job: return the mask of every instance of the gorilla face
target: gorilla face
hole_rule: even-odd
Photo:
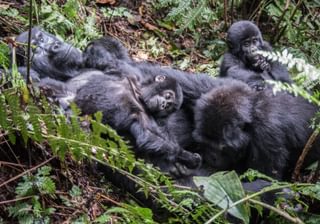
[[[62,80],[66,80],[78,74],[78,70],[82,67],[82,55],[81,51],[69,44],[61,41],[56,37],[51,34],[44,31],[37,27],[32,29],[31,42],[34,48],[34,52],[31,52],[32,64],[32,69],[39,73],[41,78],[46,77],[50,77],[56,79]],[[16,42],[27,43],[28,39],[28,33],[27,31],[19,35],[16,39],[18,41]],[[25,50],[20,49],[20,54],[25,55]],[[24,66],[27,64],[24,62]]]
[[[240,44],[243,55],[248,62],[252,64],[253,63],[255,63],[258,59],[259,57],[260,56],[255,53],[259,50],[262,50],[262,44],[259,40],[259,37],[257,36],[253,36],[241,41],[241,43]]]
[[[175,111],[179,109],[182,103],[182,92],[181,88],[174,79],[161,75],[159,75],[154,78],[154,83],[149,85],[150,87],[142,89],[142,98],[145,104],[148,111],[156,117],[165,117]]]

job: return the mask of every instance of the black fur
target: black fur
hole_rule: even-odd
[[[167,114],[163,113],[160,117],[164,119],[180,107],[182,99],[182,94],[181,89],[174,79],[167,77],[160,83],[155,81],[155,77],[151,77],[140,83],[132,77],[127,77],[123,78],[111,75],[107,75],[99,71],[91,71],[86,74],[80,75],[70,80],[65,84],[61,82],[48,79],[44,80],[40,83],[41,88],[51,92],[51,97],[57,96],[59,102],[65,98],[64,93],[70,100],[74,100],[84,114],[92,114],[98,111],[103,111],[103,122],[109,124],[121,134],[130,138],[136,145],[135,149],[138,156],[145,158],[166,171],[174,168],[175,164],[180,162],[190,168],[195,168],[199,166],[201,162],[201,157],[197,154],[191,153],[182,149],[175,138],[171,138],[169,132],[163,127],[159,126],[155,119],[148,111],[148,100],[156,95],[161,95],[161,92],[168,89],[174,92],[176,101],[175,105]],[[150,93],[144,96],[143,92]]]
[[[264,80],[276,80],[284,82],[291,83],[292,81],[288,72],[284,66],[277,62],[273,62],[268,60],[262,56],[255,53],[257,50],[272,51],[270,44],[263,40],[259,28],[253,23],[249,21],[238,21],[229,28],[227,35],[227,41],[229,49],[224,55],[222,63],[220,67],[220,77],[229,77],[243,81],[253,88],[259,90],[263,89],[265,85]]]
[[[300,154],[312,132],[310,126],[311,118],[313,118],[318,108],[300,97],[295,97],[286,93],[282,92],[273,95],[272,91],[268,89],[257,92],[253,90],[246,85],[238,82],[234,82],[227,85],[218,87],[203,95],[197,102],[195,108],[195,129],[192,136],[200,143],[202,148],[205,162],[210,163],[214,166],[216,170],[229,170],[234,169],[241,173],[247,169],[252,168],[279,179],[288,179],[291,172]],[[308,156],[306,164],[317,159],[320,151],[316,149],[320,142],[316,141],[315,148]]]
[[[32,28],[31,42],[32,46],[31,59],[32,63],[30,68],[37,73],[38,73],[40,78],[49,77],[55,79],[64,81],[69,79],[78,75],[80,70],[83,66],[82,52],[76,48],[69,44],[63,42],[53,35],[44,31],[38,27]],[[17,62],[19,69],[23,76],[26,76],[26,67],[27,63],[26,58],[26,44],[28,41],[28,31],[26,31],[17,36],[16,41],[18,42],[19,46],[17,50]],[[23,43],[24,45],[20,44]]]

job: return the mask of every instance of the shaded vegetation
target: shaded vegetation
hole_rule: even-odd
[[[279,196],[276,205],[271,210],[269,217],[270,222],[279,223],[301,222],[318,223],[320,219],[319,213],[320,203],[319,167],[316,163],[307,174],[300,173],[298,180],[305,183],[281,183],[272,180],[272,185],[254,194],[243,191],[239,178],[235,173],[218,173],[208,177],[200,177],[196,179],[197,184],[205,187],[201,194],[185,187],[175,185],[171,179],[152,166],[134,158],[133,154],[126,142],[109,126],[101,124],[101,113],[97,113],[94,117],[79,117],[79,111],[74,107],[72,116],[67,118],[59,109],[49,104],[35,89],[31,91],[13,68],[12,76],[1,80],[0,87],[0,215],[0,222],[9,223],[17,222],[24,223],[149,223],[161,222],[170,223],[227,223],[227,212],[247,224],[251,216],[250,208],[254,206],[260,215],[263,207],[268,207],[259,200],[262,193],[286,187],[292,188],[294,196],[290,200]],[[287,50],[277,55],[269,55],[275,60],[284,60],[298,81],[294,86],[277,85],[277,89],[285,89],[304,96],[319,105],[320,97],[317,88],[319,84],[320,38],[319,27],[320,1],[230,1],[218,2],[206,0],[196,1],[187,0],[127,1],[108,0],[86,1],[68,0],[64,1],[44,0],[32,0],[33,23],[56,35],[82,49],[91,40],[104,35],[114,36],[123,42],[135,59],[154,61],[189,71],[206,72],[216,76],[220,57],[225,51],[224,35],[227,28],[236,19],[251,19],[256,21],[265,36],[281,51],[286,48],[292,53],[289,58]],[[0,63],[2,68],[8,68],[11,60],[7,43],[13,42],[8,36],[14,36],[28,28],[29,1],[2,1],[0,5]],[[143,193],[159,203],[159,207],[153,210],[138,202],[132,196],[111,184],[108,180],[108,174],[99,172],[97,168],[98,164],[103,164],[126,176],[137,184]],[[249,170],[242,178],[253,179],[258,177],[267,178],[262,174]],[[136,167],[142,172],[137,176],[132,173]],[[315,119],[313,126],[318,130],[319,122]],[[303,58],[305,61],[294,61],[293,58]],[[163,208],[165,215],[161,213]]]

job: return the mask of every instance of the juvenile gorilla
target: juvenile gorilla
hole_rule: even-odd
[[[129,56],[126,48],[117,40],[111,37],[104,37],[99,39],[95,40],[88,44],[83,53],[84,57],[85,66],[88,68],[92,68],[107,72],[113,69],[120,69],[117,65],[120,61],[131,62],[131,60]]]
[[[257,90],[263,89],[265,85],[264,80],[276,80],[284,82],[291,83],[292,81],[286,68],[277,62],[268,61],[265,57],[256,53],[257,50],[270,51],[272,50],[271,46],[267,42],[263,40],[260,30],[256,25],[249,21],[237,21],[229,29],[227,35],[227,42],[229,49],[224,55],[220,68],[220,77],[229,77],[243,81],[253,88]]]
[[[32,46],[31,59],[32,63],[31,64],[32,74],[38,74],[39,78],[50,77],[54,79],[65,81],[79,74],[80,69],[83,67],[82,52],[76,48],[69,44],[61,41],[53,35],[44,31],[38,27],[32,28],[31,41]],[[27,63],[26,58],[26,44],[28,41],[28,30],[16,37],[16,42],[20,43],[17,52],[17,65],[18,63],[20,73],[24,76],[26,76],[26,67]]]
[[[142,83],[131,77],[120,78],[112,74],[108,75],[99,71],[92,71],[76,77],[64,83],[49,79],[43,79],[40,85],[46,92],[51,92],[51,96],[60,98],[59,101],[71,94],[71,99],[73,94],[75,102],[84,114],[92,114],[98,111],[103,111],[103,122],[108,123],[122,135],[129,137],[136,145],[135,149],[138,156],[145,158],[165,171],[180,172],[175,167],[179,162],[189,168],[197,168],[201,163],[201,158],[198,154],[189,152],[182,149],[176,140],[170,137],[169,133],[164,131],[157,123],[154,118],[164,118],[180,108],[182,101],[182,93],[181,88],[174,79],[161,75],[144,79]],[[178,172],[173,174],[180,175]]]
[[[288,179],[291,172],[300,154],[312,132],[310,125],[311,119],[319,109],[300,97],[295,97],[282,91],[274,96],[271,90],[267,89],[257,92],[253,90],[243,83],[233,82],[227,85],[218,87],[203,95],[197,102],[195,108],[195,129],[193,133],[194,138],[202,145],[203,153],[203,158],[213,165],[216,170],[229,170],[233,169],[241,173],[249,168],[252,168],[278,179]],[[319,140],[314,145],[314,149],[309,153],[306,164],[316,160],[319,156]]]

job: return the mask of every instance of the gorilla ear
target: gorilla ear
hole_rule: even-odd
[[[239,125],[229,124],[223,128],[223,137],[225,142],[227,146],[237,151],[247,147],[248,144],[250,140],[249,134],[244,130],[245,128],[242,129]]]
[[[234,54],[235,54],[239,53],[240,49],[240,42],[236,42],[231,40],[231,39],[228,38],[227,41],[227,45],[230,51]]]

